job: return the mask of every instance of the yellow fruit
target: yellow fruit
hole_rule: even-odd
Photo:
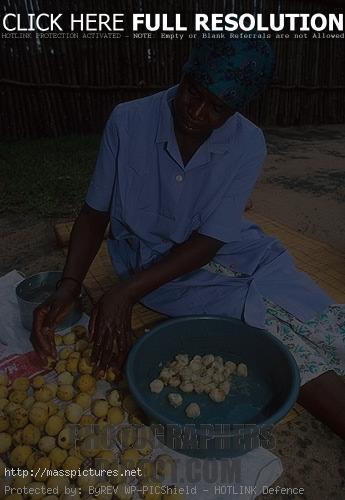
[[[56,447],[49,453],[49,457],[51,461],[52,467],[52,468],[56,469],[60,467],[66,459],[68,455],[66,449],[61,449],[60,447]]]
[[[122,448],[127,448],[133,445],[137,439],[137,435],[138,433],[136,428],[131,426],[124,426],[119,429],[116,435],[117,440],[120,444]]]
[[[78,369],[79,373],[84,374],[92,374],[93,368],[89,360],[83,357],[79,360]]]
[[[78,373],[78,369],[79,359],[78,359],[74,357],[70,358],[67,359],[66,366],[66,371],[70,372],[72,374],[76,374]]]
[[[67,420],[71,423],[75,424],[79,422],[83,412],[83,409],[79,405],[75,403],[72,403],[65,407],[65,416]]]
[[[101,451],[97,446],[96,440],[94,435],[90,435],[85,438],[82,442],[80,446],[80,454],[85,458],[92,458],[94,457]]]
[[[115,496],[116,500],[131,500],[132,496],[132,495],[128,490],[128,486],[121,482],[118,486],[117,489],[116,494]]]
[[[91,404],[91,397],[89,394],[85,393],[79,393],[75,396],[74,401],[74,402],[80,406],[83,410],[90,408]]]
[[[76,351],[81,353],[85,351],[88,347],[88,342],[82,339],[81,339],[77,341],[76,346]]]
[[[49,418],[45,426],[45,430],[46,434],[50,436],[54,436],[58,435],[63,428],[64,424],[64,419],[58,416],[58,415],[54,415],[50,417]]]
[[[51,488],[55,490],[55,491],[64,492],[65,490],[69,485],[69,481],[68,477],[64,476],[53,476],[48,479],[47,484],[47,488]]]
[[[43,499],[45,495],[44,490],[44,486],[45,486],[43,482],[34,481],[34,482],[29,483],[27,487],[28,489],[32,489],[33,493],[25,497],[29,500],[39,500]]]
[[[74,378],[72,374],[68,371],[65,371],[60,374],[59,375],[57,379],[58,385],[69,385],[73,384]]]
[[[170,457],[171,456],[164,454],[160,454],[162,455],[157,456],[155,462],[157,474],[164,477],[171,477],[173,473],[176,466],[175,463],[174,459]]]
[[[95,417],[92,415],[83,415],[80,420],[79,422],[80,426],[88,426],[94,423],[95,423]]]
[[[24,428],[27,424],[29,420],[28,415],[28,411],[24,408],[19,408],[19,409],[13,412],[11,412],[10,417],[10,423],[13,429],[20,429]]]
[[[63,464],[63,469],[67,471],[67,470],[78,471],[80,468],[83,460],[75,456],[68,456]]]
[[[12,385],[12,389],[15,390],[22,391],[26,392],[29,388],[30,386],[30,382],[28,378],[26,377],[19,377],[13,381]]]
[[[37,461],[41,458],[45,456],[44,453],[38,450],[36,450],[30,454],[26,462],[26,469],[31,470],[32,470]]]
[[[162,500],[182,500],[185,498],[183,494],[177,491],[169,494],[165,494],[162,496]]]
[[[140,460],[138,464],[138,469],[140,470],[141,474],[144,479],[151,479],[155,474],[155,467],[154,463],[150,462],[147,460]]]
[[[73,399],[74,394],[74,390],[72,385],[63,384],[65,385],[59,385],[57,392],[57,397],[62,401],[69,401]]]
[[[67,359],[73,351],[72,349],[68,348],[63,348],[59,353],[59,359],[62,360],[67,360]]]
[[[20,445],[16,447],[11,451],[9,458],[10,465],[13,467],[22,467],[25,465],[28,458],[31,454],[33,449],[29,446],[25,445]]]
[[[108,402],[105,400],[96,400],[92,402],[92,404],[91,409],[93,414],[97,417],[100,418],[104,417],[107,415],[109,406]]]
[[[7,387],[2,385],[0,385],[0,396],[1,400],[2,398],[6,399],[8,396],[8,392],[9,392]]]
[[[95,475],[95,471],[94,470],[92,474],[90,470],[90,474],[86,475],[87,476],[80,475],[77,479],[77,484],[78,486],[84,494],[88,494],[89,490],[89,487],[94,486],[99,478]]]
[[[110,405],[113,406],[121,406],[120,395],[118,391],[119,390],[113,390],[107,395],[107,399]]]
[[[12,438],[10,434],[3,432],[1,432],[0,435],[0,454],[6,453],[10,448],[12,444]]]
[[[65,449],[71,449],[74,444],[74,440],[73,429],[70,427],[65,427],[59,433],[57,442],[59,447]]]
[[[39,450],[45,453],[49,454],[56,446],[56,441],[54,437],[50,436],[44,436],[42,437],[41,437],[38,443],[38,446]]]
[[[31,479],[31,478],[29,475],[25,477],[24,475],[16,475],[11,483],[11,486],[16,489],[21,488],[22,488],[30,483]]]
[[[9,416],[13,411],[17,411],[21,406],[20,404],[12,402],[9,402],[6,406],[4,410],[4,413]]]
[[[46,387],[52,392],[53,396],[53,399],[56,395],[57,391],[57,387],[58,387],[56,383],[48,383]]]
[[[30,409],[29,414],[29,419],[31,423],[38,427],[44,426],[46,423],[49,417],[49,411],[47,405],[45,408],[40,406],[36,406],[36,404]]]
[[[108,412],[107,416],[107,420],[109,424],[114,425],[118,425],[122,423],[125,417],[125,415],[122,409],[118,407],[111,407]]]
[[[0,398],[0,411],[1,411],[9,404],[9,400],[5,398]]]
[[[84,374],[79,377],[79,378],[76,383],[77,388],[81,391],[79,392],[85,392],[91,395],[95,393],[96,387],[96,382],[95,378],[88,374]]]
[[[9,418],[3,414],[0,414],[0,432],[6,431],[9,427]]]
[[[148,480],[147,482],[143,483],[140,484],[141,488],[140,496],[145,500],[161,500],[161,485],[155,481],[153,480]]]
[[[15,445],[19,445],[23,444],[22,438],[23,430],[24,429],[17,429],[12,435],[13,444]]]
[[[87,332],[87,328],[81,325],[76,325],[70,330],[77,336],[75,337],[81,338],[85,336]]]
[[[32,386],[34,389],[38,389],[42,387],[45,383],[45,380],[43,376],[36,376],[32,381]]]
[[[52,357],[48,356],[47,358],[46,365],[45,364],[46,369],[50,371],[53,370],[56,364],[56,360]]]
[[[67,334],[62,336],[62,340],[63,344],[69,346],[74,344],[76,340],[76,337],[74,332],[71,332]]]
[[[63,340],[61,335],[55,334],[54,337],[55,346],[61,346],[63,344]]]
[[[33,468],[34,477],[40,481],[46,481],[48,477],[49,471],[51,467],[51,460],[47,457],[40,457],[34,465]]]
[[[66,362],[65,360],[62,360],[58,361],[55,367],[55,371],[59,374],[64,372],[65,370],[66,372]]]
[[[33,396],[29,396],[23,401],[22,405],[25,409],[30,410],[33,405],[35,402],[35,398]]]
[[[105,379],[109,382],[114,382],[118,377],[117,373],[111,368],[108,368],[106,372]]]
[[[127,448],[122,452],[121,457],[121,462],[124,466],[124,467],[128,469],[136,467],[141,457],[139,451],[133,448]]]
[[[47,404],[48,411],[48,415],[51,416],[57,414],[60,410],[59,411],[59,406],[53,401],[49,401]]]
[[[22,440],[23,444],[28,445],[35,445],[38,443],[41,434],[39,429],[31,423],[28,423],[24,428],[22,432]]]
[[[20,404],[21,403],[25,402],[24,401],[27,397],[27,393],[26,391],[14,390],[15,391],[11,392],[8,398],[11,402]]]
[[[42,387],[36,391],[35,390],[34,396],[37,402],[47,402],[53,399],[54,395],[53,391],[47,386],[43,386],[45,387]]]
[[[0,373],[0,385],[3,386],[7,386],[8,384],[8,376],[5,372],[1,372],[3,373]]]

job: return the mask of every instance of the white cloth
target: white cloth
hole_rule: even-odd
[[[233,476],[238,478],[238,482],[233,482],[229,484],[229,480],[225,483],[220,480],[219,483],[210,483],[204,480],[194,483],[184,481],[177,485],[190,488],[196,487],[198,493],[197,498],[203,500],[210,499],[216,500],[226,498],[232,499],[251,500],[260,495],[264,486],[268,487],[279,478],[283,470],[280,459],[271,452],[263,448],[257,448],[243,456],[229,461],[229,469],[238,471]],[[15,287],[23,278],[18,272],[14,270],[0,278],[0,361],[11,354],[23,354],[33,350],[29,339],[30,334],[21,324],[18,305],[15,294]],[[165,453],[176,459],[178,477],[187,479],[186,471],[187,463],[190,457],[177,453],[158,442],[152,457]],[[207,466],[207,460],[201,460],[193,459],[193,463],[197,463],[195,471],[213,470]],[[88,317],[84,315],[78,324],[87,324]],[[102,397],[99,386],[97,396]],[[192,493],[190,497],[196,498]]]

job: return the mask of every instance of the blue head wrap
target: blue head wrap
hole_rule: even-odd
[[[233,109],[241,109],[253,98],[260,94],[271,81],[274,68],[274,56],[271,47],[264,39],[256,38],[227,38],[221,39],[211,38],[209,39],[199,39],[191,52],[189,59],[183,68],[184,72],[190,74],[201,85],[205,87],[212,93],[220,98]]]

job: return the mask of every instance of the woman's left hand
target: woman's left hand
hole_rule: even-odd
[[[121,369],[132,344],[131,319],[132,309],[135,302],[128,289],[126,283],[120,283],[106,292],[92,310],[89,326],[89,336],[94,345],[92,351],[91,360],[95,365],[95,373],[99,375],[103,375],[115,356],[117,368]]]

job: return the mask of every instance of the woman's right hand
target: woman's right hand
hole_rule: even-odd
[[[47,300],[35,309],[33,317],[33,326],[30,339],[34,348],[44,363],[46,363],[49,356],[56,359],[56,350],[54,338],[54,332],[59,323],[63,320],[77,303],[80,291],[79,286],[72,282],[68,281],[62,283],[58,290],[51,295]]]

